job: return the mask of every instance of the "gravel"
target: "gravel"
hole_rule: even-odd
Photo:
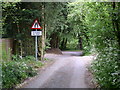
[[[92,61],[94,57],[95,56],[76,56],[76,55],[74,56],[70,54],[68,54],[73,52],[68,52],[70,53],[61,55],[53,54],[46,54],[45,57],[46,58],[54,60],[54,63],[53,64],[48,66],[47,68],[43,69],[42,70],[35,79],[34,79],[23,86],[23,88],[94,88],[94,86],[89,84],[92,82],[91,81],[92,78],[90,76],[86,77],[86,71],[88,74],[88,71],[86,67],[90,66],[90,64]],[[78,54],[77,51],[76,53]],[[74,53],[75,55],[75,52]]]

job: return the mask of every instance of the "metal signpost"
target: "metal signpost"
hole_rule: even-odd
[[[38,51],[37,40],[37,36],[41,36],[42,35],[42,31],[37,31],[37,29],[42,29],[42,28],[39,23],[37,19],[36,19],[31,28],[32,29],[36,29],[36,31],[31,31],[31,36],[35,36],[35,54],[36,62],[38,60],[37,57]]]

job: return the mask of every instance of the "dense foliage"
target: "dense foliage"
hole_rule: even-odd
[[[18,84],[19,84],[25,80],[26,78],[31,77],[37,74],[36,68],[41,67],[43,65],[40,61],[36,62],[34,57],[30,56],[26,56],[26,57],[22,59],[18,58],[18,57],[16,54],[14,57],[13,55],[13,59],[12,61],[8,61],[2,62],[2,88],[13,88]]]
[[[120,75],[119,77],[120,71],[120,40],[120,28],[119,30],[120,22],[120,3],[118,2],[112,2],[106,3],[94,2],[92,3],[71,3],[69,4],[72,9],[72,11],[69,16],[71,21],[76,23],[73,23],[74,27],[75,25],[75,31],[80,31],[81,33],[85,31],[86,33],[80,35],[84,36],[88,36],[88,38],[86,38],[86,44],[88,41],[90,47],[92,51],[96,52],[97,54],[96,60],[93,62],[92,67],[92,71],[98,84],[101,86],[99,87],[110,88],[120,88]],[[81,26],[82,25],[84,26]]]
[[[31,32],[32,30],[30,28],[35,19],[38,19],[41,23],[42,25],[42,5],[44,4],[40,3],[22,2],[2,2],[2,20],[3,30],[2,30],[3,32],[2,37],[5,38],[12,38],[13,40],[13,46],[12,50],[14,53],[15,54],[20,54],[22,56],[30,55],[34,55],[34,37],[31,36]],[[40,40],[40,36],[38,39]]]
[[[46,35],[47,39],[46,37],[47,40],[46,45],[51,47],[52,48],[59,48],[59,47],[63,48],[64,46],[65,45],[61,45],[64,38],[66,38],[69,31],[68,26],[69,26],[67,20],[67,12],[68,14],[67,9],[67,3],[51,2],[53,3],[45,3],[45,19],[46,31]]]
[[[94,33],[92,36],[94,37],[91,40],[92,43],[94,43],[94,46],[98,54],[97,58],[95,62],[93,62],[93,72],[95,76],[96,80],[100,85],[101,87],[110,88],[120,88],[120,79],[119,75],[120,71],[120,64],[119,59],[120,61],[120,54],[119,56],[120,50],[119,52],[120,48],[119,39],[120,39],[117,33],[120,33],[120,29],[117,29],[118,26],[114,25],[114,21],[118,23],[119,26],[120,24],[120,22],[118,22],[120,17],[120,14],[117,13],[120,13],[119,8],[120,8],[119,5],[118,7],[119,3],[115,3],[116,4],[115,8],[112,8],[112,7],[114,3],[94,3],[90,3],[87,8],[89,8],[89,14],[86,15],[87,18],[86,19],[87,27],[88,25],[91,34]],[[115,13],[117,14],[114,16],[113,15]],[[113,16],[114,18],[113,20]]]
[[[2,7],[3,9],[3,19],[2,17],[3,25],[3,37],[9,37],[14,38],[17,42],[14,47],[19,49],[13,51],[18,51],[21,56],[21,51],[23,55],[27,55],[28,51],[32,56],[34,49],[34,44],[32,44],[34,40],[30,35],[30,31],[32,31],[28,28],[31,27],[31,24],[35,18],[38,18],[42,24],[44,28],[45,32],[42,32],[45,34],[47,49],[48,47],[55,48],[60,48],[64,50],[64,49],[69,48],[78,49],[78,48],[85,51],[86,52],[91,52],[91,51],[97,54],[96,60],[93,63],[91,68],[97,82],[100,86],[100,87],[109,88],[120,88],[120,75],[119,77],[120,71],[120,3],[118,2],[81,2],[63,3],[57,2],[41,3],[43,2],[37,3],[28,3],[23,2],[19,3],[3,3]],[[12,65],[15,63],[7,63],[7,66],[11,68],[12,67],[14,66],[20,69],[20,71],[22,67],[24,71],[28,70],[28,68],[26,69],[22,63],[17,65],[15,61],[16,65]],[[15,78],[15,80],[13,79],[13,83],[10,82],[12,86],[14,82],[20,77],[25,78],[28,74],[23,72],[24,76],[20,72],[16,72],[16,73],[20,73],[20,76]],[[7,70],[6,63],[4,64],[3,62],[3,69]],[[16,57],[13,57],[14,60],[16,60]],[[40,39],[38,43],[41,43]],[[22,47],[27,47],[28,49],[24,48]],[[11,70],[8,72],[11,73]],[[5,86],[8,87],[10,86]]]
[[[73,3],[69,3],[68,6],[69,10],[68,8],[69,12],[68,17],[68,23],[69,21],[71,28],[72,26],[72,31],[70,32],[72,37],[73,38],[77,40],[78,40],[78,45],[77,43],[78,47],[77,49],[83,50],[84,48],[85,53],[89,51],[90,49],[91,48],[87,46],[89,46],[89,41],[88,43],[89,37],[88,38],[89,34],[87,34],[88,32],[88,28],[84,22],[85,17],[84,13],[85,9],[84,11],[83,6],[85,4],[81,3],[75,2]]]

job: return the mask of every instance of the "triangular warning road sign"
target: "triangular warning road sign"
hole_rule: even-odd
[[[37,19],[36,19],[33,24],[31,28],[32,29],[42,29],[42,28],[39,23]]]

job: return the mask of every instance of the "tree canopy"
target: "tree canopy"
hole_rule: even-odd
[[[19,54],[22,52],[23,55],[34,55],[34,38],[30,36],[31,29],[30,28],[34,19],[38,18],[38,19],[41,23],[44,29],[44,34],[45,42],[46,46],[45,49],[50,48],[59,48],[63,50],[67,49],[68,48],[72,48],[82,50],[86,53],[90,52],[98,54],[97,55],[96,59],[93,63],[92,66],[92,70],[96,80],[100,86],[100,87],[109,88],[120,88],[120,76],[119,78],[120,70],[120,3],[118,2],[38,2],[10,2],[4,3],[3,1],[2,6],[2,21],[3,29],[2,33],[4,38],[7,37],[12,38],[15,40],[14,44],[14,48],[15,54]],[[41,43],[41,36],[38,41]],[[39,44],[39,48],[41,47]]]

